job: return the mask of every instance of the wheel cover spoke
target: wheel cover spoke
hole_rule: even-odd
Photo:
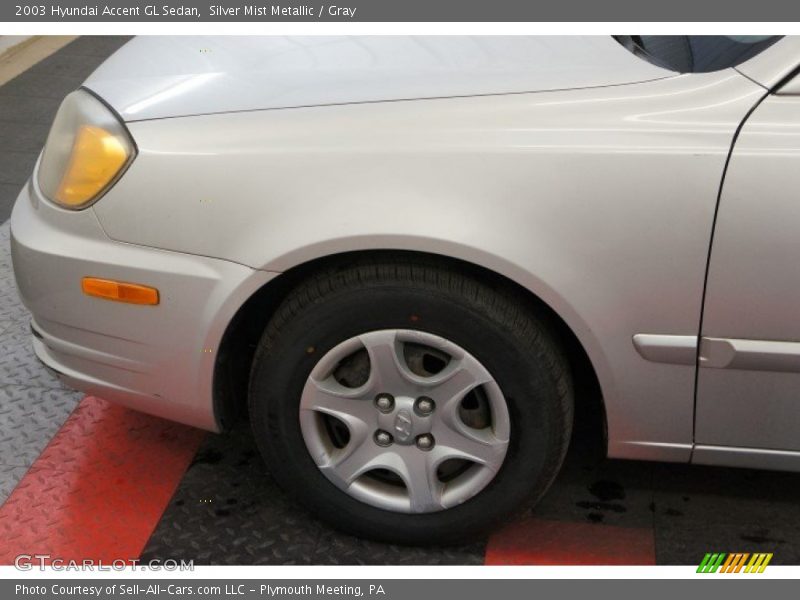
[[[371,389],[402,389],[414,383],[416,378],[406,366],[400,350],[396,332],[392,330],[372,332],[359,337],[370,358],[371,374],[369,385]]]
[[[469,430],[468,428],[464,431],[456,430],[449,427],[435,428],[434,434],[437,440],[437,448],[441,454],[442,460],[459,459],[470,461],[487,468],[496,473],[503,463],[509,441],[498,438],[491,430]]]
[[[367,428],[372,416],[373,408],[369,400],[360,393],[354,394],[352,389],[346,388],[330,377],[322,382],[310,377],[301,399],[301,410],[314,411],[330,415],[344,422],[352,432],[354,428],[359,432]]]
[[[410,510],[415,513],[434,512],[444,508],[442,498],[444,484],[438,480],[434,461],[430,454],[417,453],[403,461],[403,478],[408,494]]]
[[[436,512],[462,503],[481,491],[502,467],[506,456],[510,434],[510,420],[505,399],[493,377],[475,357],[451,342],[435,335],[409,330],[382,330],[365,333],[349,339],[325,353],[309,375],[300,402],[300,424],[304,440],[311,456],[327,479],[343,491],[360,500],[383,509],[411,513]],[[365,349],[370,361],[367,382],[356,389],[341,384],[334,375],[339,365],[354,353]],[[430,348],[436,358],[446,354],[437,373],[429,374],[428,368],[411,370],[405,359],[404,346],[413,342],[412,348]],[[461,411],[465,397],[478,388],[487,425],[481,420],[468,419],[475,427],[465,424]],[[346,426],[347,435],[337,433],[334,440],[329,417]],[[459,461],[450,468],[448,461]]]
[[[347,488],[361,475],[367,470],[381,468],[392,470],[396,468],[397,460],[393,453],[372,444],[370,439],[351,442],[346,448],[333,455],[332,459],[328,464],[321,466],[321,470],[343,488]]]
[[[480,386],[494,381],[491,376],[478,361],[470,357],[464,357],[454,364],[449,366],[443,373],[438,375],[430,384],[431,392],[439,401],[440,410],[449,418],[456,418],[459,404],[467,394]]]

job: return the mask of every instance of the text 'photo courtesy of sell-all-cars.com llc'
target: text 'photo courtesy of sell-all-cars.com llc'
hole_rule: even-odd
[[[700,570],[759,570],[800,561],[800,321],[796,318],[800,156],[800,39],[792,36],[659,35],[513,36],[176,36],[49,36],[0,41],[0,208],[3,212],[0,293],[0,563],[11,564],[32,550],[67,559],[190,560],[202,564],[551,564],[692,565]]]

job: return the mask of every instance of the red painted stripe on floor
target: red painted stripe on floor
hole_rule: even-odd
[[[0,564],[12,564],[18,554],[45,554],[65,560],[81,560],[86,558],[107,561],[138,558],[205,435],[202,431],[136,412],[94,397],[85,397],[26,474],[0,509]]]
[[[653,530],[646,528],[630,528],[588,523],[529,519],[521,522],[512,523],[490,537],[485,556],[485,564],[490,565],[655,565],[655,546]]]

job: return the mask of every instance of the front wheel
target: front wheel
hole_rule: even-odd
[[[256,441],[278,483],[313,512],[336,527],[364,537],[402,543],[454,543],[479,536],[522,505],[537,500],[553,480],[566,450],[572,422],[572,395],[566,360],[552,328],[513,291],[488,285],[476,278],[429,264],[393,262],[366,262],[318,274],[297,288],[280,306],[262,337],[252,367],[249,404]]]

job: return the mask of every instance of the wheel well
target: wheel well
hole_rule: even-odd
[[[237,419],[246,415],[248,382],[251,365],[257,344],[269,320],[280,304],[296,286],[313,273],[327,269],[350,265],[357,261],[372,260],[386,261],[403,257],[407,260],[410,256],[439,263],[444,268],[455,269],[486,281],[491,280],[494,287],[512,294],[542,315],[546,316],[555,328],[568,355],[575,386],[575,421],[573,439],[580,437],[582,443],[591,442],[592,447],[606,449],[606,422],[600,386],[592,364],[580,342],[560,316],[531,292],[506,277],[474,264],[449,257],[409,251],[358,251],[325,257],[302,264],[287,271],[265,285],[249,298],[237,312],[226,329],[217,356],[214,377],[214,410],[221,429],[228,429]]]

